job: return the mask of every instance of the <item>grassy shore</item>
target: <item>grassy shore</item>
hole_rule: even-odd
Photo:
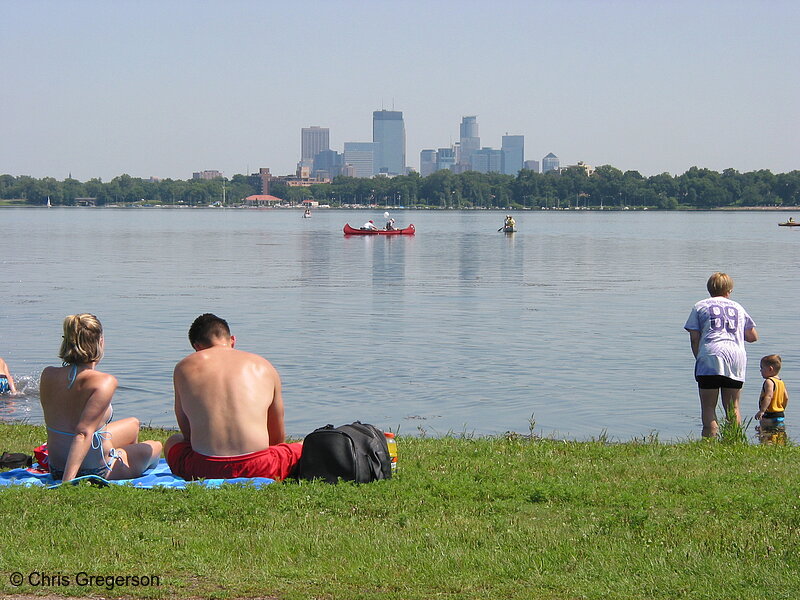
[[[698,441],[668,445],[651,439],[613,445],[603,441],[567,442],[514,435],[503,437],[399,438],[400,471],[396,479],[364,485],[285,482],[259,490],[249,488],[145,490],[118,487],[10,488],[0,492],[0,595],[15,593],[59,594],[67,596],[211,598],[270,597],[282,599],[554,599],[797,598],[800,593],[800,488],[798,447]],[[42,426],[0,425],[0,449],[28,452],[45,438]],[[78,572],[106,576],[158,576],[160,585],[82,585],[74,579]],[[13,587],[9,576],[13,573],[51,575],[57,584]],[[170,431],[148,430],[145,437],[164,440]]]

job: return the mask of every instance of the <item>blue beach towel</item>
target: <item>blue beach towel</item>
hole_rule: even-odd
[[[274,482],[274,479],[260,477],[250,478],[211,479],[189,482],[173,474],[163,457],[156,466],[135,479],[110,481],[97,476],[90,475],[76,478],[72,482],[89,481],[104,485],[129,485],[137,488],[148,489],[159,487],[178,489],[184,489],[190,485],[198,485],[209,488],[218,488],[225,484],[252,485],[256,487],[262,487]],[[19,468],[0,473],[0,488],[15,485],[30,487],[35,486],[53,488],[63,485],[61,481],[54,480],[49,473],[43,474],[33,473],[24,468]]]

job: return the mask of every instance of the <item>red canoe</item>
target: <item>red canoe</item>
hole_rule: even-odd
[[[373,230],[353,228],[349,224],[345,224],[343,230],[345,235],[415,235],[415,228],[413,224],[411,224],[407,227],[402,229],[388,230],[383,229]]]

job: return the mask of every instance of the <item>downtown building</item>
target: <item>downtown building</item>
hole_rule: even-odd
[[[524,163],[523,167],[526,169],[536,173],[539,173],[539,161],[535,160],[525,160]]]
[[[406,138],[402,111],[391,111],[383,110],[373,111],[373,141],[375,145],[374,168],[374,174],[401,175],[406,174]]]
[[[471,170],[481,173],[488,173],[495,172],[499,173],[503,171],[503,151],[488,147],[484,147],[472,153],[471,162]]]
[[[374,142],[345,142],[344,146],[342,174],[362,178],[372,178],[377,172],[375,165],[376,163],[375,158],[378,153],[378,144]]]
[[[205,171],[193,172],[192,179],[197,180],[210,180],[218,178],[223,176],[222,172],[215,170],[203,170]]]
[[[524,159],[524,135],[509,135],[507,134],[502,137],[502,144],[501,148],[503,159],[502,171],[504,174],[516,176],[523,167]]]
[[[343,155],[336,151],[328,149],[319,152],[314,156],[312,173],[315,177],[320,178],[326,177],[332,179],[343,173],[342,169],[344,165]]]
[[[541,164],[541,172],[546,173],[550,171],[558,171],[560,167],[560,161],[558,157],[551,152],[542,159]]]
[[[420,152],[420,177],[426,177],[437,171],[437,151],[432,149],[425,149]]]
[[[330,150],[330,144],[329,129],[316,126],[312,126],[307,128],[302,128],[301,133],[301,166],[313,167],[313,162],[318,153],[325,151]]]
[[[472,169],[472,155],[480,149],[480,140],[476,116],[463,116],[460,126],[459,153],[457,157],[458,171],[465,171]]]
[[[428,149],[420,151],[420,177],[426,177],[437,171],[444,170],[456,171],[457,146],[446,148],[439,148],[438,150]]]

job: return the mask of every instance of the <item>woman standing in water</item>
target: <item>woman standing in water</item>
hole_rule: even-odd
[[[742,387],[745,380],[746,362],[745,342],[754,342],[758,340],[755,324],[744,308],[730,298],[733,288],[733,279],[725,273],[716,272],[707,280],[707,287],[710,297],[695,304],[684,327],[689,333],[692,352],[695,357],[695,378],[698,384],[704,437],[716,437],[719,430],[716,413],[717,401],[721,391],[722,404],[726,417],[733,411],[737,424],[741,422],[739,400]]]
[[[138,477],[149,467],[157,462],[162,450],[162,443],[155,441],[138,442],[140,420],[131,417],[112,422],[113,409],[110,402],[118,384],[114,376],[99,371],[95,368],[103,356],[104,342],[102,325],[94,315],[84,313],[66,317],[63,324],[63,337],[59,355],[63,362],[63,367],[46,367],[40,377],[40,398],[48,435],[48,460],[53,478],[68,481],[78,476],[95,475],[108,479],[128,479]]]

